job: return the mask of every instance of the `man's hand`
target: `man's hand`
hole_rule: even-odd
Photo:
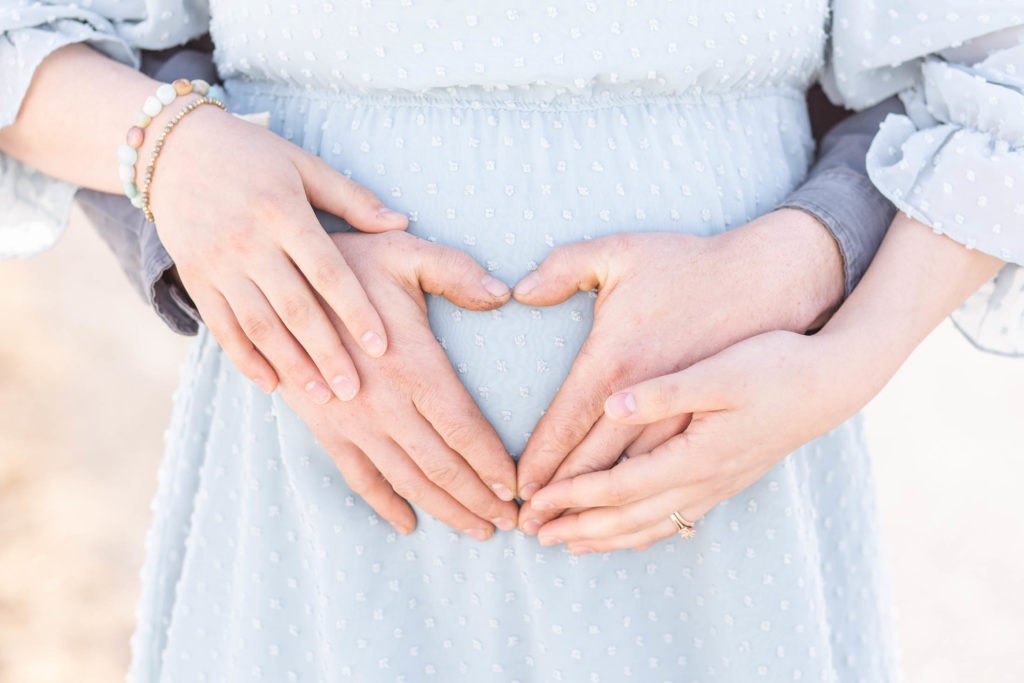
[[[286,400],[311,429],[319,442],[330,452],[349,485],[402,533],[409,533],[415,525],[415,515],[402,498],[417,505],[446,524],[481,541],[493,533],[493,524],[508,531],[515,527],[518,506],[512,502],[516,467],[493,429],[464,388],[429,327],[424,292],[443,295],[457,305],[478,311],[497,308],[509,300],[509,290],[463,252],[428,242],[401,231],[372,235],[353,233],[335,234],[330,237],[353,268],[374,307],[381,313],[390,343],[388,353],[378,360],[351,353],[364,383],[358,395],[347,403],[334,399],[318,407],[304,398],[303,389],[284,377],[279,388]],[[331,319],[346,346],[354,352],[358,343],[333,314]]]
[[[604,402],[612,393],[638,381],[678,371],[741,340],[769,330],[807,331],[838,305],[843,289],[842,263],[837,246],[824,227],[808,214],[794,210],[779,210],[714,238],[664,233],[622,234],[556,248],[536,271],[522,280],[515,288],[515,299],[531,306],[556,305],[576,292],[599,288],[593,327],[567,378],[533,434],[518,464],[519,493],[526,501],[547,482],[610,467],[624,453],[647,452],[682,430],[688,418],[679,415],[644,427],[618,424],[602,415]],[[520,512],[520,527],[531,534],[560,510],[538,510],[527,503]]]

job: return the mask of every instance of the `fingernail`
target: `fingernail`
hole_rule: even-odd
[[[484,288],[495,297],[500,298],[506,296],[509,292],[509,288],[501,281],[489,275],[486,275],[482,278],[481,282]]]
[[[536,534],[541,525],[540,521],[536,520],[528,520],[523,526],[523,530],[526,534],[531,535]]]
[[[263,378],[255,378],[254,382],[262,391],[268,394],[272,393],[271,386],[267,380]]]
[[[541,500],[539,501],[535,500],[531,500],[530,503],[532,508],[538,511],[549,510],[554,508],[553,504],[549,502]]]
[[[537,286],[540,282],[540,275],[536,272],[532,272],[526,276],[515,285],[515,294],[519,295],[523,295],[527,294]]]
[[[385,353],[386,345],[381,336],[371,331],[364,334],[361,339],[364,349],[373,357],[380,357]]]
[[[564,542],[559,538],[555,536],[545,535],[540,537],[539,541],[542,546],[549,546],[558,544]]]
[[[357,391],[356,387],[353,382],[343,375],[339,375],[332,379],[332,384],[335,393],[342,401],[349,401],[356,395]]]
[[[514,499],[514,495],[510,489],[506,485],[496,483],[492,485],[492,488],[498,497],[504,501],[510,501]]]
[[[497,527],[504,531],[511,531],[516,527],[516,523],[512,520],[507,518],[498,518],[492,521]]]
[[[520,491],[520,497],[524,500],[529,500],[532,495],[540,488],[540,484],[533,482],[535,483],[530,483],[523,487]]]
[[[628,417],[634,413],[636,409],[636,404],[635,399],[632,393],[619,393],[613,395],[607,399],[605,406],[605,411],[611,418],[624,418]]]
[[[331,393],[323,383],[315,380],[313,380],[305,385],[305,389],[308,394],[315,404],[323,404],[330,400]]]
[[[378,215],[382,220],[389,221],[393,221],[400,217],[404,217],[402,214],[387,207],[382,207],[377,211]]]
[[[593,549],[589,547],[585,546],[579,546],[571,550],[572,554],[577,555],[592,553]]]
[[[394,529],[398,532],[403,535],[407,535],[411,533],[412,529],[400,524],[393,523],[392,525]]]
[[[487,539],[487,532],[481,529],[476,528],[464,529],[465,534],[479,541],[483,541]]]

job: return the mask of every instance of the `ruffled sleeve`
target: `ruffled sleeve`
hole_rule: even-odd
[[[0,128],[10,125],[15,119],[36,69],[46,56],[59,48],[72,43],[86,43],[116,60],[137,67],[139,48],[158,49],[183,43],[207,31],[209,20],[206,0],[94,0],[90,2],[30,2],[19,0],[0,3]],[[45,175],[5,155],[0,154],[0,252],[0,258],[31,255],[52,246],[63,232],[76,187]]]
[[[822,83],[832,100],[853,108],[864,108],[896,93],[903,100],[907,115],[889,115],[881,125],[868,152],[867,171],[874,185],[903,212],[972,249],[984,251],[1008,262],[998,275],[972,296],[952,317],[959,327],[979,348],[1003,354],[1024,355],[1024,195],[1024,6],[1019,2],[954,2],[833,0],[831,58]]]

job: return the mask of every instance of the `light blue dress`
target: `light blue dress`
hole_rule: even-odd
[[[186,364],[167,440],[145,563],[130,681],[147,681],[887,681],[896,677],[869,464],[856,419],[792,454],[754,485],[706,514],[691,542],[672,538],[646,549],[575,557],[514,531],[477,543],[420,512],[417,531],[402,538],[346,486],[331,460],[281,398],[265,396],[235,370],[210,335],[201,332]],[[771,210],[803,178],[813,151],[802,93],[824,71],[830,11],[827,0],[515,2],[242,2],[97,2],[91,8],[20,5],[0,15],[14,39],[0,53],[29,70],[61,41],[88,40],[123,60],[137,47],[163,47],[211,28],[232,111],[270,111],[273,130],[323,158],[411,217],[410,232],[469,252],[498,278],[513,284],[557,245],[623,231],[672,231],[714,235]],[[831,96],[860,108],[902,90],[912,115],[887,121],[872,151],[871,175],[887,195],[937,228],[1014,262],[1024,260],[1024,234],[1009,202],[1024,185],[1020,127],[997,119],[1021,104],[1021,47],[1005,31],[987,68],[966,57],[957,65],[923,55],[1021,23],[1019,3],[988,3],[985,17],[937,3],[832,2],[832,66],[823,73]],[[539,310],[512,303],[495,312],[469,313],[435,297],[428,302],[431,325],[462,380],[513,455],[518,453],[573,362],[592,322],[592,296],[580,293],[564,304]],[[1010,266],[975,305],[973,321],[989,346],[1020,352],[1019,318],[991,330],[991,312],[1019,309],[1020,270]],[[978,173],[991,172],[996,155],[1002,184],[971,195],[943,190],[941,155],[969,156]],[[60,187],[29,176],[9,159],[5,163],[9,201],[61,213]],[[1001,114],[951,88],[944,119],[935,94],[952,70],[1006,98]],[[29,80],[5,80],[4,126]]]

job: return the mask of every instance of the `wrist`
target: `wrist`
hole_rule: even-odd
[[[842,303],[844,291],[843,259],[837,243],[825,225],[810,214],[796,209],[785,208],[775,210],[721,236],[750,256],[745,263],[745,269],[756,278],[758,289],[766,298],[765,303],[778,313],[778,328],[802,333],[820,327]]]

